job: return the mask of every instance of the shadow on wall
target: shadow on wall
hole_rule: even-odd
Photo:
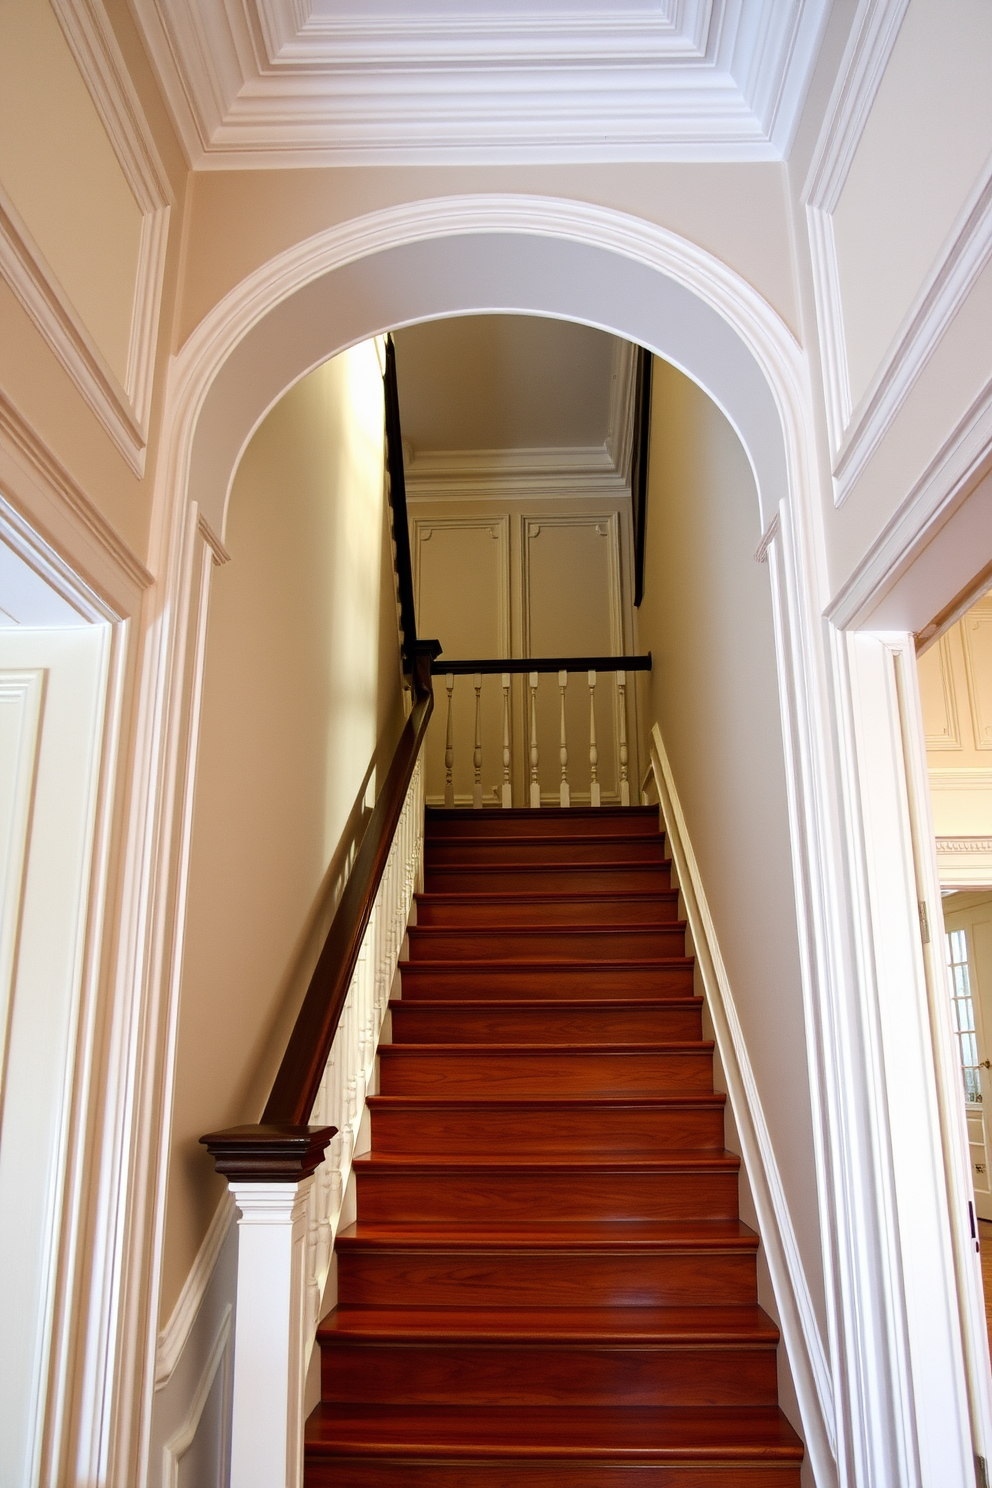
[[[389,531],[384,509],[382,381],[376,345],[370,340],[330,360],[296,384],[270,412],[249,443],[235,478],[226,540],[233,559],[214,578],[210,603],[190,869],[190,889],[180,1004],[161,1316],[168,1317],[225,1186],[197,1141],[202,1132],[258,1118],[363,824],[363,799],[379,754],[390,755],[403,715]]]

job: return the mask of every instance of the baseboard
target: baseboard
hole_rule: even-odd
[[[757,1085],[716,932],[658,724],[651,733],[651,763],[670,853],[677,876],[727,1089],[779,1317],[782,1338],[793,1379],[808,1456],[817,1488],[834,1488],[838,1482],[832,1384],[828,1364]]]

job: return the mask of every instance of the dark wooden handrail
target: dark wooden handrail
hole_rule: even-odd
[[[396,549],[396,570],[404,659],[409,662],[417,642],[416,613],[409,534],[398,388],[393,337],[387,334],[385,348],[384,393],[385,415],[386,459],[389,481],[389,500],[392,511],[393,537]]]
[[[435,643],[427,642],[421,666],[414,670],[415,699],[337,908],[261,1118],[263,1125],[305,1124],[315,1101],[349,988],[433,707],[433,696],[430,684],[430,658],[435,652]]]
[[[599,672],[636,671],[650,671],[652,667],[651,652],[644,655],[552,658],[506,658],[444,661],[435,670],[435,675],[450,674],[458,675],[511,673],[515,674],[595,671]]]

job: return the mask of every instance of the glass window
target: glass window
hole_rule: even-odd
[[[950,989],[953,1027],[958,1045],[967,1103],[982,1103],[981,1085],[974,1011],[969,971],[967,937],[964,929],[946,932],[947,959],[950,975]]]

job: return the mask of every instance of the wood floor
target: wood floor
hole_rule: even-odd
[[[756,1303],[756,1237],[738,1219],[738,1159],[723,1149],[723,1097],[712,1090],[712,1046],[701,1038],[701,1015],[655,810],[428,812],[426,879],[392,1017],[393,1043],[380,1047],[380,1094],[371,1099],[372,1149],[356,1166],[358,1220],[338,1238],[339,1304],[321,1327],[322,1401],[307,1424],[306,1483],[313,1488],[798,1488],[803,1447],[777,1406],[776,1328]]]

